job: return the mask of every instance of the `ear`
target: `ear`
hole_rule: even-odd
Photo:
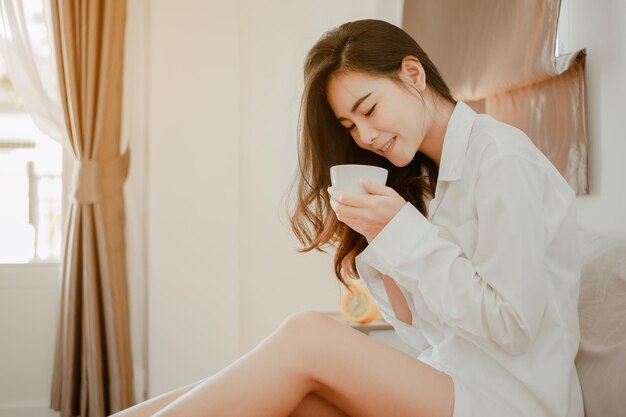
[[[413,56],[407,56],[402,60],[399,78],[409,85],[417,89],[421,94],[426,90],[426,77],[425,72],[419,60]]]

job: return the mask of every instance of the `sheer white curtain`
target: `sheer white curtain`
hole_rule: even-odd
[[[65,131],[63,114],[60,102],[57,70],[54,55],[54,49],[48,2],[43,0],[0,0],[0,52],[4,58],[7,72],[27,111],[40,129],[49,137],[64,144],[63,136]]]

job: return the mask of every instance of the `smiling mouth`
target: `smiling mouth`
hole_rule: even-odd
[[[384,145],[380,150],[384,153],[387,151],[394,141],[395,141],[396,137],[394,136],[391,140]]]

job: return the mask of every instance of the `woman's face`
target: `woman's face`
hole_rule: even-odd
[[[328,102],[339,122],[349,131],[357,145],[385,157],[395,166],[402,167],[410,163],[422,144],[429,123],[427,119],[425,105],[409,77],[404,83],[395,82],[390,79],[356,72],[347,72],[332,77],[327,87]]]

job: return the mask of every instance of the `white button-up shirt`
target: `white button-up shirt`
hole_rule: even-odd
[[[478,114],[459,100],[447,126],[435,195],[428,205],[428,219],[408,202],[355,260],[359,275],[374,297],[385,319],[392,324],[401,338],[421,353],[417,358],[452,376],[455,384],[455,417],[474,415],[506,417],[583,416],[582,395],[574,361],[579,346],[578,301],[580,269],[575,211],[575,193],[547,158],[537,149],[523,132],[483,114]],[[412,325],[396,319],[382,280],[383,274],[391,277],[402,291],[412,313]]]

